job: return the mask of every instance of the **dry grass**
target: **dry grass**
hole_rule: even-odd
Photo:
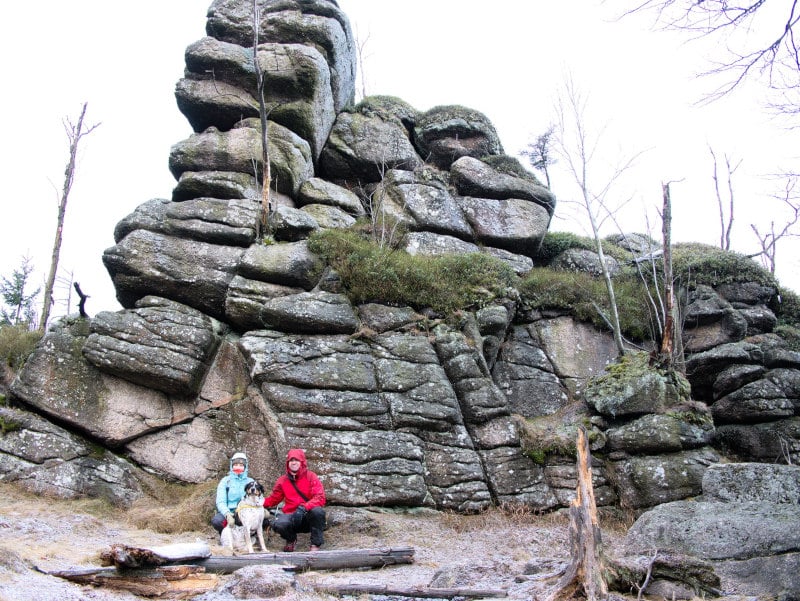
[[[151,491],[155,498],[145,498],[135,501],[126,513],[127,522],[138,528],[147,528],[156,532],[172,534],[190,531],[201,531],[207,527],[213,514],[217,482],[212,481],[195,485],[186,485],[163,483],[158,490]]]

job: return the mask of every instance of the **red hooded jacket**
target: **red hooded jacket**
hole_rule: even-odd
[[[264,501],[264,507],[274,507],[284,500],[285,502],[282,508],[283,513],[293,513],[298,506],[302,505],[309,511],[316,507],[324,507],[326,500],[323,485],[315,473],[307,469],[307,461],[304,451],[300,449],[292,449],[287,453],[286,468],[286,473],[278,478],[271,493]],[[301,466],[294,477],[289,471],[288,464],[289,460],[294,458],[299,459]],[[309,500],[304,500],[297,490],[298,488]],[[292,479],[297,487],[293,486]]]

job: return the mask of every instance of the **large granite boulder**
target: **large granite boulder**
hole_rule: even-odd
[[[162,296],[195,308],[212,317],[223,318],[225,301],[228,287],[236,272],[245,249],[174,237],[146,230],[138,229],[125,236],[118,244],[104,251],[103,262],[114,282],[119,302],[126,308],[133,307],[138,300],[149,295]]]
[[[259,10],[261,17],[259,25],[259,40],[261,44],[272,42],[284,44],[304,44],[321,52],[329,66],[334,111],[338,112],[353,102],[356,73],[356,49],[348,18],[335,3],[324,0],[259,0]],[[208,12],[207,34],[219,40],[252,48],[253,37],[253,14],[252,3],[235,0],[214,0]]]
[[[463,212],[474,233],[475,242],[531,257],[535,256],[547,231],[550,221],[550,216],[546,208],[534,202],[514,198],[501,200],[478,198],[464,196],[456,198],[456,202]]]
[[[76,431],[84,433],[114,449],[141,436],[190,419],[195,415],[222,405],[241,395],[248,382],[247,373],[239,356],[226,340],[220,344],[218,333],[195,326],[212,321],[205,317],[199,318],[192,329],[190,310],[184,315],[178,317],[186,323],[172,325],[172,331],[185,330],[196,338],[194,348],[187,339],[170,345],[167,334],[171,328],[161,315],[151,322],[157,330],[164,328],[164,335],[152,335],[151,342],[162,347],[149,350],[154,365],[149,367],[154,379],[160,378],[163,386],[181,390],[180,394],[168,394],[154,387],[136,384],[101,370],[124,372],[133,362],[122,353],[116,356],[117,366],[109,355],[103,356],[103,345],[120,345],[122,338],[103,340],[108,334],[93,334],[91,321],[82,319],[66,319],[52,325],[10,389],[16,399]],[[100,369],[88,361],[83,350],[91,337],[95,337],[94,348],[89,354],[99,353],[103,361]],[[124,343],[117,350],[124,348],[143,361],[145,350],[131,343]],[[191,351],[196,352],[195,363],[198,373],[188,379],[182,371],[192,362]],[[141,327],[146,322],[138,314],[131,322]],[[189,394],[186,384],[190,380],[195,393]],[[201,386],[191,380],[195,377],[203,379]],[[197,354],[205,356],[201,363],[196,360]],[[144,340],[143,333],[138,331],[139,343]],[[110,321],[125,319],[122,315]],[[116,330],[116,335],[122,335],[123,330]],[[159,313],[158,309],[146,313]]]
[[[265,481],[271,480],[281,474],[287,448],[281,445],[279,426],[273,414],[264,404],[256,388],[240,392],[193,419],[142,436],[128,443],[124,448],[132,459],[160,476],[185,482],[198,483],[218,478],[227,472],[228,459],[234,449],[243,450],[248,454],[250,473]]]
[[[686,353],[693,353],[705,351],[720,345],[736,342],[744,338],[748,329],[748,323],[744,316],[727,301],[709,286],[702,285],[689,292],[686,306],[682,313],[685,321],[683,337]]]
[[[298,206],[315,205],[329,205],[340,209],[353,216],[362,216],[366,213],[358,196],[348,189],[317,177],[306,180],[300,187],[296,201]]]
[[[713,421],[707,409],[703,411],[701,404],[696,404],[696,410],[674,411],[669,414],[649,414],[616,427],[609,428],[606,432],[608,450],[644,455],[675,452],[707,446],[713,441],[715,431]]]
[[[228,246],[240,246],[247,247],[255,241],[256,229],[260,208],[256,201],[241,199],[194,198],[181,202],[174,202],[163,199],[154,199],[142,204],[131,214],[120,221],[114,229],[114,240],[118,243],[126,236],[136,230],[144,230],[169,236],[189,239]]]
[[[260,204],[262,195],[261,187],[253,174],[224,171],[185,171],[179,178],[178,182],[173,190],[172,201],[183,201],[201,197],[210,197],[216,199],[246,199]]]
[[[800,471],[798,467],[754,464],[716,464],[707,470],[703,480],[703,501],[678,501],[658,506],[644,513],[627,532],[623,547],[629,553],[648,553],[655,549],[662,553],[677,553],[709,561],[720,578],[722,592],[729,593],[768,595],[772,598],[795,598],[800,592],[800,582],[796,569],[800,564],[800,515],[797,496]]]
[[[608,469],[616,485],[620,498],[620,503],[625,507],[636,509],[652,507],[701,494],[704,474],[710,465],[719,461],[719,455],[708,446],[699,449],[645,456],[634,456],[608,463]]]
[[[259,45],[257,54],[258,66],[264,77],[264,101],[270,110],[269,119],[288,128],[310,143],[314,157],[318,157],[335,118],[329,67],[323,55],[314,47],[298,44],[267,43]],[[186,53],[187,78],[180,81],[176,87],[177,104],[197,133],[213,126],[224,130],[231,129],[240,119],[259,116],[256,74],[253,68],[252,46],[248,48],[206,37],[188,47]]]
[[[382,181],[382,194],[387,196],[409,216],[407,222],[411,224],[412,229],[452,236],[468,240],[473,239],[473,232],[461,210],[444,183],[430,176],[426,171],[416,172],[393,169],[386,173]]]
[[[161,298],[148,296],[137,302],[135,309],[116,312],[100,312],[91,322],[91,333],[84,344],[82,351],[87,360],[101,370],[137,384],[178,396],[188,397],[197,394],[210,365],[210,360],[220,343],[224,330],[221,324],[192,308]]]
[[[105,450],[99,452],[96,445],[30,412],[0,406],[0,422],[3,426],[0,438],[0,481],[13,482],[38,495],[72,499],[86,497],[103,498],[115,505],[128,506],[145,494],[143,485],[151,480],[143,471],[124,459]]]
[[[368,182],[379,182],[387,170],[394,169],[412,170],[424,163],[412,146],[407,130],[393,119],[385,119],[377,115],[365,115],[359,112],[343,112],[338,115],[326,144],[322,151],[319,161],[321,173],[331,179],[356,179]]]
[[[503,343],[491,374],[500,389],[506,396],[508,408],[512,413],[529,418],[553,414],[568,403],[569,392],[555,372],[554,367],[541,345],[536,329],[532,326],[516,325]]]
[[[257,119],[249,119],[238,123],[236,127],[228,131],[220,131],[212,127],[201,133],[194,134],[185,140],[174,145],[171,150],[169,160],[170,171],[177,179],[186,171],[227,171],[250,174],[263,172],[260,127]],[[288,129],[273,122],[268,123],[268,145],[273,184],[279,192],[295,195],[304,181],[313,176],[313,168],[311,148],[308,142]]]
[[[136,385],[102,372],[86,360],[81,351],[92,329],[89,320],[67,320],[52,325],[11,387],[14,396],[44,414],[80,432],[86,433],[112,447],[117,446],[155,428],[161,428],[185,419],[193,413],[194,402],[180,397],[171,397],[160,391]]]
[[[725,452],[744,461],[770,462],[781,461],[790,462],[796,465],[800,459],[800,416],[792,418],[753,424],[730,424],[717,426],[715,437],[715,445]]]
[[[800,466],[792,465],[748,463],[722,463],[709,466],[704,475],[702,484],[703,490],[703,498],[708,501],[731,502],[743,502],[752,501],[756,502],[800,504]]]
[[[486,116],[478,111],[461,106],[450,105],[435,107],[419,116],[414,128],[414,139],[420,154],[429,162],[441,169],[448,170],[454,161],[465,156],[479,158],[489,155],[500,155],[503,151],[501,143],[494,127]]]
[[[554,195],[545,187],[540,184],[533,175],[525,172],[519,164],[517,173],[508,173],[494,167],[488,163],[471,156],[465,156],[453,162],[450,170],[452,182],[459,195],[483,198],[503,199],[516,198],[534,202],[544,207],[552,217],[555,208],[556,200]]]
[[[605,374],[590,381],[586,389],[586,398],[588,403],[601,414],[614,418],[621,416],[633,416],[651,413],[663,413],[689,399],[690,388],[688,382],[680,374],[661,371],[650,366],[648,353],[628,353]]]
[[[575,248],[571,248],[565,250],[557,256],[550,262],[549,267],[553,269],[568,271],[587,273],[597,277],[602,276],[604,272],[604,264],[605,270],[612,277],[616,276],[621,269],[618,261],[612,257],[605,255],[602,263],[598,253],[587,249]]]
[[[264,327],[290,333],[341,334],[345,333],[350,334],[355,332],[359,325],[358,319],[351,304],[345,295],[318,291],[312,291],[291,295],[276,297],[265,302],[261,310],[260,317]]]

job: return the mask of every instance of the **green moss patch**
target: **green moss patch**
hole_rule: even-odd
[[[340,277],[350,300],[356,304],[377,301],[420,308],[428,307],[445,315],[458,310],[482,306],[495,298],[508,295],[516,282],[516,275],[507,264],[488,255],[479,253],[433,256],[413,256],[403,251],[382,246],[354,231],[327,229],[314,233],[309,239],[309,249],[324,258],[336,271]]]

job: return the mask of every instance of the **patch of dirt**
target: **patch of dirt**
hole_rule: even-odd
[[[311,571],[297,575],[295,588],[275,598],[279,601],[325,601],[337,598],[317,591],[334,584],[370,584],[404,588],[433,586],[443,588],[505,589],[509,599],[530,599],[535,588],[556,579],[535,582],[536,575],[520,579],[521,573],[550,575],[569,561],[566,517],[556,514],[538,516],[522,507],[496,509],[477,515],[466,516],[427,510],[394,510],[329,507],[325,550],[363,548],[414,547],[415,563],[373,570]],[[0,601],[13,601],[30,598],[33,589],[38,601],[119,601],[140,599],[131,593],[77,585],[45,573],[56,570],[100,567],[99,555],[114,543],[147,546],[202,540],[210,544],[214,555],[226,554],[212,528],[179,534],[163,534],[129,525],[125,512],[92,500],[68,501],[40,498],[8,484],[0,484]],[[268,541],[269,552],[280,552],[284,542],[274,532]],[[209,593],[202,600],[234,599],[227,593]],[[297,551],[308,551],[308,535],[300,535]],[[604,532],[604,542],[612,543],[617,534]],[[232,577],[223,576],[223,585]],[[373,598],[362,594],[362,600]]]

